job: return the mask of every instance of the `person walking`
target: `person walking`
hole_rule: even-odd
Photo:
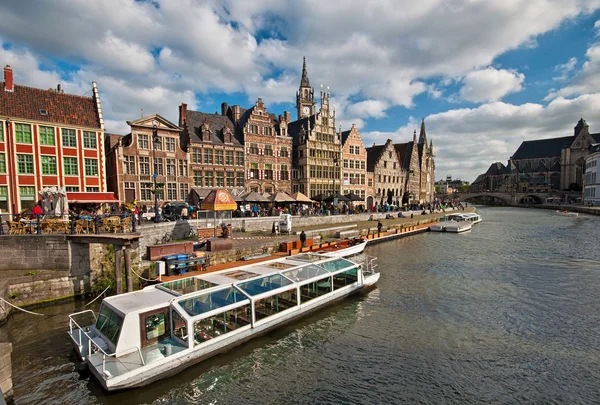
[[[300,236],[301,247],[306,247],[306,235],[304,231],[301,231],[299,238]]]
[[[378,233],[381,233],[382,229],[382,224],[380,220],[379,220],[377,225]]]

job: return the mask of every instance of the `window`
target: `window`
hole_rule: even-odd
[[[289,180],[289,175],[288,166],[282,164],[281,166],[280,177],[281,175],[281,180]]]
[[[6,173],[6,156],[4,153],[0,153],[0,173]]]
[[[195,322],[193,326],[194,334],[194,345],[198,345],[211,339],[215,338],[242,327],[249,325],[252,318],[251,313],[251,306],[248,304],[228,311],[216,314],[210,317],[205,318]],[[176,336],[179,334],[175,331]],[[181,325],[185,325],[184,321]],[[181,333],[187,333],[185,331]]]
[[[35,187],[31,186],[20,186],[19,189],[19,196],[20,200],[21,210],[30,209],[34,207],[36,199]]]
[[[181,200],[186,201],[187,201],[189,193],[188,184],[186,183],[180,183],[180,194]]]
[[[192,148],[192,163],[198,164],[202,164],[202,149],[198,148]]]
[[[229,166],[233,166],[234,165],[233,152],[234,151],[229,150],[227,152],[226,150],[225,160],[225,164]]]
[[[235,185],[235,181],[234,172],[227,172],[226,176],[227,186],[228,187],[234,187]]]
[[[249,132],[253,134],[258,134],[258,126],[256,125],[250,125],[249,128]]]
[[[267,180],[273,180],[273,168],[272,164],[265,164],[264,177]]]
[[[216,150],[215,153],[215,164],[219,165],[223,165],[224,162],[223,157],[223,151],[221,150]]]
[[[86,192],[99,192],[100,190],[100,188],[98,187],[86,187]]]
[[[152,201],[151,183],[140,183],[140,199],[143,201]]]
[[[354,150],[354,154],[359,155],[360,153],[360,148],[359,146],[355,146]]]
[[[66,175],[70,175],[74,176],[78,175],[77,158],[73,157],[64,157],[63,160],[64,174]]]
[[[0,122],[0,142],[3,142],[4,140],[4,122]]]
[[[207,149],[204,150],[204,163],[207,164],[212,164],[213,162],[213,150],[207,148]]]
[[[154,158],[154,173],[156,173],[158,175],[163,175],[164,173],[163,158]]]
[[[84,148],[91,149],[96,149],[97,147],[96,138],[96,134],[93,132],[84,131],[83,134],[83,144]]]
[[[257,155],[259,154],[259,150],[257,144],[253,143],[251,143],[249,149],[249,154]]]
[[[193,181],[195,186],[198,187],[202,187],[202,174],[203,172],[198,170],[194,170],[193,173]]]
[[[236,172],[236,186],[239,187],[244,186],[244,172]]]
[[[62,146],[65,147],[77,147],[76,135],[76,131],[72,129],[63,129],[61,130],[62,136]]]
[[[271,136],[272,134],[272,128],[270,127],[265,127],[264,130],[264,135]]]
[[[115,312],[111,310],[108,306],[102,305],[100,309],[96,325],[96,329],[100,332],[111,342],[116,345],[120,334],[123,322],[123,318]]]
[[[214,183],[213,172],[211,171],[207,171],[205,174],[205,186],[208,187],[214,187]]]
[[[185,160],[179,160],[179,176],[187,177],[188,175],[188,170],[187,161]]]
[[[149,149],[149,135],[139,134],[137,135],[138,139],[138,149]]]
[[[155,137],[153,137],[153,146],[154,150],[163,150],[163,137],[159,136]]]
[[[216,186],[219,187],[224,187],[224,173],[220,171],[218,172],[216,172]]]
[[[42,174],[45,175],[56,175],[57,173],[57,166],[56,157],[54,156],[41,156],[41,162]]]
[[[243,152],[236,152],[236,165],[239,166],[244,166],[244,156]]]
[[[133,156],[125,156],[124,159],[125,174],[135,174],[135,157]]]
[[[366,167],[366,163],[365,161],[361,161],[361,169],[363,169],[363,171]]]
[[[34,156],[30,155],[18,154],[17,156],[18,174],[34,174],[33,157]]]
[[[178,200],[177,199],[177,184],[175,183],[168,183],[167,186],[167,200],[174,201]]]
[[[177,170],[176,163],[176,159],[171,159],[167,158],[166,161],[166,172],[168,176],[176,176],[176,168]]]
[[[6,186],[0,186],[0,213],[4,213],[8,212],[8,187]]]
[[[39,129],[39,140],[41,145],[54,146],[55,146],[55,138],[54,129],[55,128],[51,127],[40,126]]]
[[[15,139],[17,143],[26,143],[31,144],[32,142],[31,129],[31,125],[27,124],[15,124]]]
[[[252,179],[258,179],[259,177],[258,163],[252,162],[250,164],[249,177]]]
[[[67,192],[79,192],[80,190],[81,189],[77,186],[67,186],[66,189]]]
[[[97,159],[90,159],[86,158],[84,161],[85,169],[85,175],[88,176],[98,176],[98,163]]]
[[[165,137],[165,142],[166,150],[170,152],[175,152],[176,139],[174,138],[167,137],[166,139]]]
[[[265,145],[264,150],[264,155],[269,156],[273,156],[273,150],[271,145]]]
[[[281,147],[280,152],[280,156],[283,157],[289,157],[289,155],[288,148],[286,147]]]
[[[150,168],[149,157],[141,157],[141,156],[137,159],[139,159],[139,166],[140,170],[139,171],[141,175],[149,175],[150,173]]]

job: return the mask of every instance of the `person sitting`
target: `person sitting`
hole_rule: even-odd
[[[368,221],[373,221],[374,219],[372,214],[371,214],[368,219]]]
[[[402,212],[399,212],[398,214],[398,218],[404,218],[404,216]]]

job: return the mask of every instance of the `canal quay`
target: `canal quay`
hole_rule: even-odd
[[[577,217],[557,216],[553,211],[503,207],[477,207],[484,221],[465,234],[423,233],[366,247],[366,254],[378,257],[381,278],[375,289],[339,303],[147,387],[108,394],[89,375],[79,372],[68,336],[68,314],[84,308],[85,301],[75,300],[34,310],[44,317],[15,312],[0,329],[0,342],[12,342],[14,404],[204,404],[423,403],[477,404],[482,403],[596,403],[600,397],[600,304],[597,299],[600,282],[600,253],[597,246],[600,217],[582,214]],[[97,301],[89,307],[98,310]]]

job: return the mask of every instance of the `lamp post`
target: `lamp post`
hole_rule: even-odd
[[[152,123],[153,127],[153,154],[154,166],[153,181],[153,185],[155,205],[155,210],[154,222],[156,223],[160,222],[160,217],[158,201],[157,178],[158,174],[156,156],[156,145],[160,140],[158,133],[159,122],[155,119]]]

